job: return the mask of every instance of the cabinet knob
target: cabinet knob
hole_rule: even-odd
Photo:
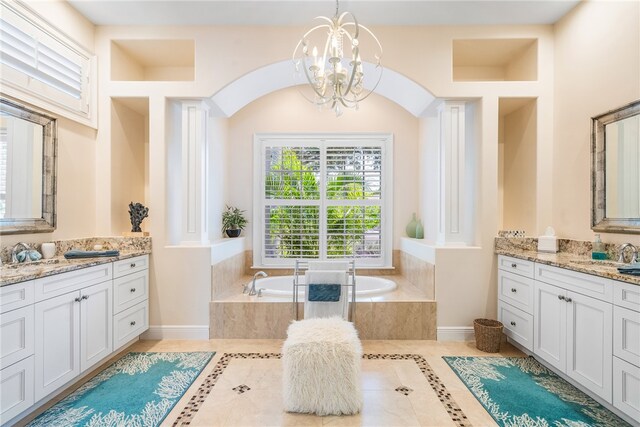
[[[558,299],[561,300],[565,300],[565,297],[562,295],[558,295]]]
[[[517,264],[516,263],[512,263],[511,266],[513,268],[517,268]]]
[[[136,263],[131,263],[130,266],[130,268],[135,268],[136,267]]]
[[[515,321],[511,321],[510,323],[512,326],[516,326],[516,322]]]
[[[81,300],[85,300],[89,299],[89,295],[83,295],[81,298]]]
[[[131,321],[130,324],[130,326],[135,326],[136,324],[136,322],[135,321]]]
[[[80,302],[81,300],[81,298],[79,297],[77,297],[73,300],[76,302]]]
[[[136,292],[136,288],[134,287],[130,289],[131,294],[132,293]]]
[[[564,300],[568,303],[571,303],[572,302],[572,298],[569,297]]]
[[[515,288],[511,288],[511,292],[514,293],[518,292],[517,291],[517,289]]]

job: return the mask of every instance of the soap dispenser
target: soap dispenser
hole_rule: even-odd
[[[595,239],[592,246],[592,259],[597,260],[606,260],[607,256],[606,252],[605,245],[601,240],[600,234],[595,234]]]

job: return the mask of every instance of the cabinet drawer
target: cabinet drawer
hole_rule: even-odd
[[[142,271],[114,279],[114,313],[118,313],[143,301],[148,299],[148,270]]]
[[[526,277],[533,278],[534,276],[534,263],[531,261],[500,255],[498,257],[498,267],[500,270],[509,271]]]
[[[33,405],[35,400],[34,393],[34,357],[31,356],[0,371],[0,424],[3,424],[15,417]]]
[[[509,272],[500,270],[498,273],[498,295],[499,299],[524,311],[529,314],[533,314],[533,292],[534,284],[532,279]]]
[[[613,289],[613,300],[614,304],[629,309],[640,312],[640,285],[632,285],[627,283],[616,281],[612,281]]]
[[[113,263],[114,273],[114,278],[122,277],[122,276],[137,272],[148,269],[148,259],[149,259],[148,255],[145,255],[136,257],[120,260]]]
[[[33,354],[34,350],[34,306],[32,305],[0,315],[0,368],[4,368]]]
[[[35,298],[36,302],[77,290],[112,279],[112,263],[106,263],[95,266],[81,269],[61,274],[50,276],[35,280]]]
[[[523,346],[529,351],[533,351],[533,316],[527,313],[501,301],[498,307],[498,319],[504,324],[504,332],[507,337]]]
[[[635,420],[640,420],[640,368],[630,364],[614,356],[613,361],[613,405],[630,417]]]
[[[145,301],[128,309],[114,316],[114,325],[113,329],[114,333],[114,351],[115,351],[148,329],[148,301]]]
[[[34,303],[34,280],[28,281],[0,287],[0,313],[4,313]]]
[[[614,321],[613,332],[613,339],[614,355],[628,362],[640,367],[640,313],[620,307],[614,305],[613,317]]]
[[[582,273],[543,264],[536,264],[535,271],[535,280],[543,282],[598,299],[610,303],[613,301],[612,281],[605,278]]]

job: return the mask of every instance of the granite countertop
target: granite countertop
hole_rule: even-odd
[[[68,260],[61,256],[58,256],[50,259],[10,266],[5,264],[0,269],[0,287],[21,282],[49,276],[107,263],[152,253],[147,249],[139,249],[135,250],[121,251],[119,256],[113,257],[102,257],[75,259]]]
[[[498,255],[503,255],[558,267],[615,280],[636,285],[640,285],[640,276],[620,274],[616,268],[625,264],[607,260],[594,260],[583,254],[578,254],[569,252],[547,253],[542,253],[535,250],[514,248],[496,248],[495,253]]]

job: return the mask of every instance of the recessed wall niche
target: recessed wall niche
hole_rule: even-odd
[[[119,235],[123,232],[131,230],[128,208],[130,202],[139,202],[147,205],[148,196],[149,116],[149,98],[111,98],[111,230],[114,235]],[[145,221],[141,226],[144,230]]]
[[[499,127],[498,131],[499,153],[499,198],[501,218],[499,225],[500,229],[523,230],[529,235],[535,235],[537,229],[536,218],[537,194],[536,190],[537,168],[537,102],[535,98],[499,98]]]
[[[538,46],[537,39],[462,39],[453,41],[453,56],[452,61],[453,81],[530,81],[537,80],[537,58]]]
[[[195,73],[195,40],[111,40],[111,80],[118,81],[193,81]]]

